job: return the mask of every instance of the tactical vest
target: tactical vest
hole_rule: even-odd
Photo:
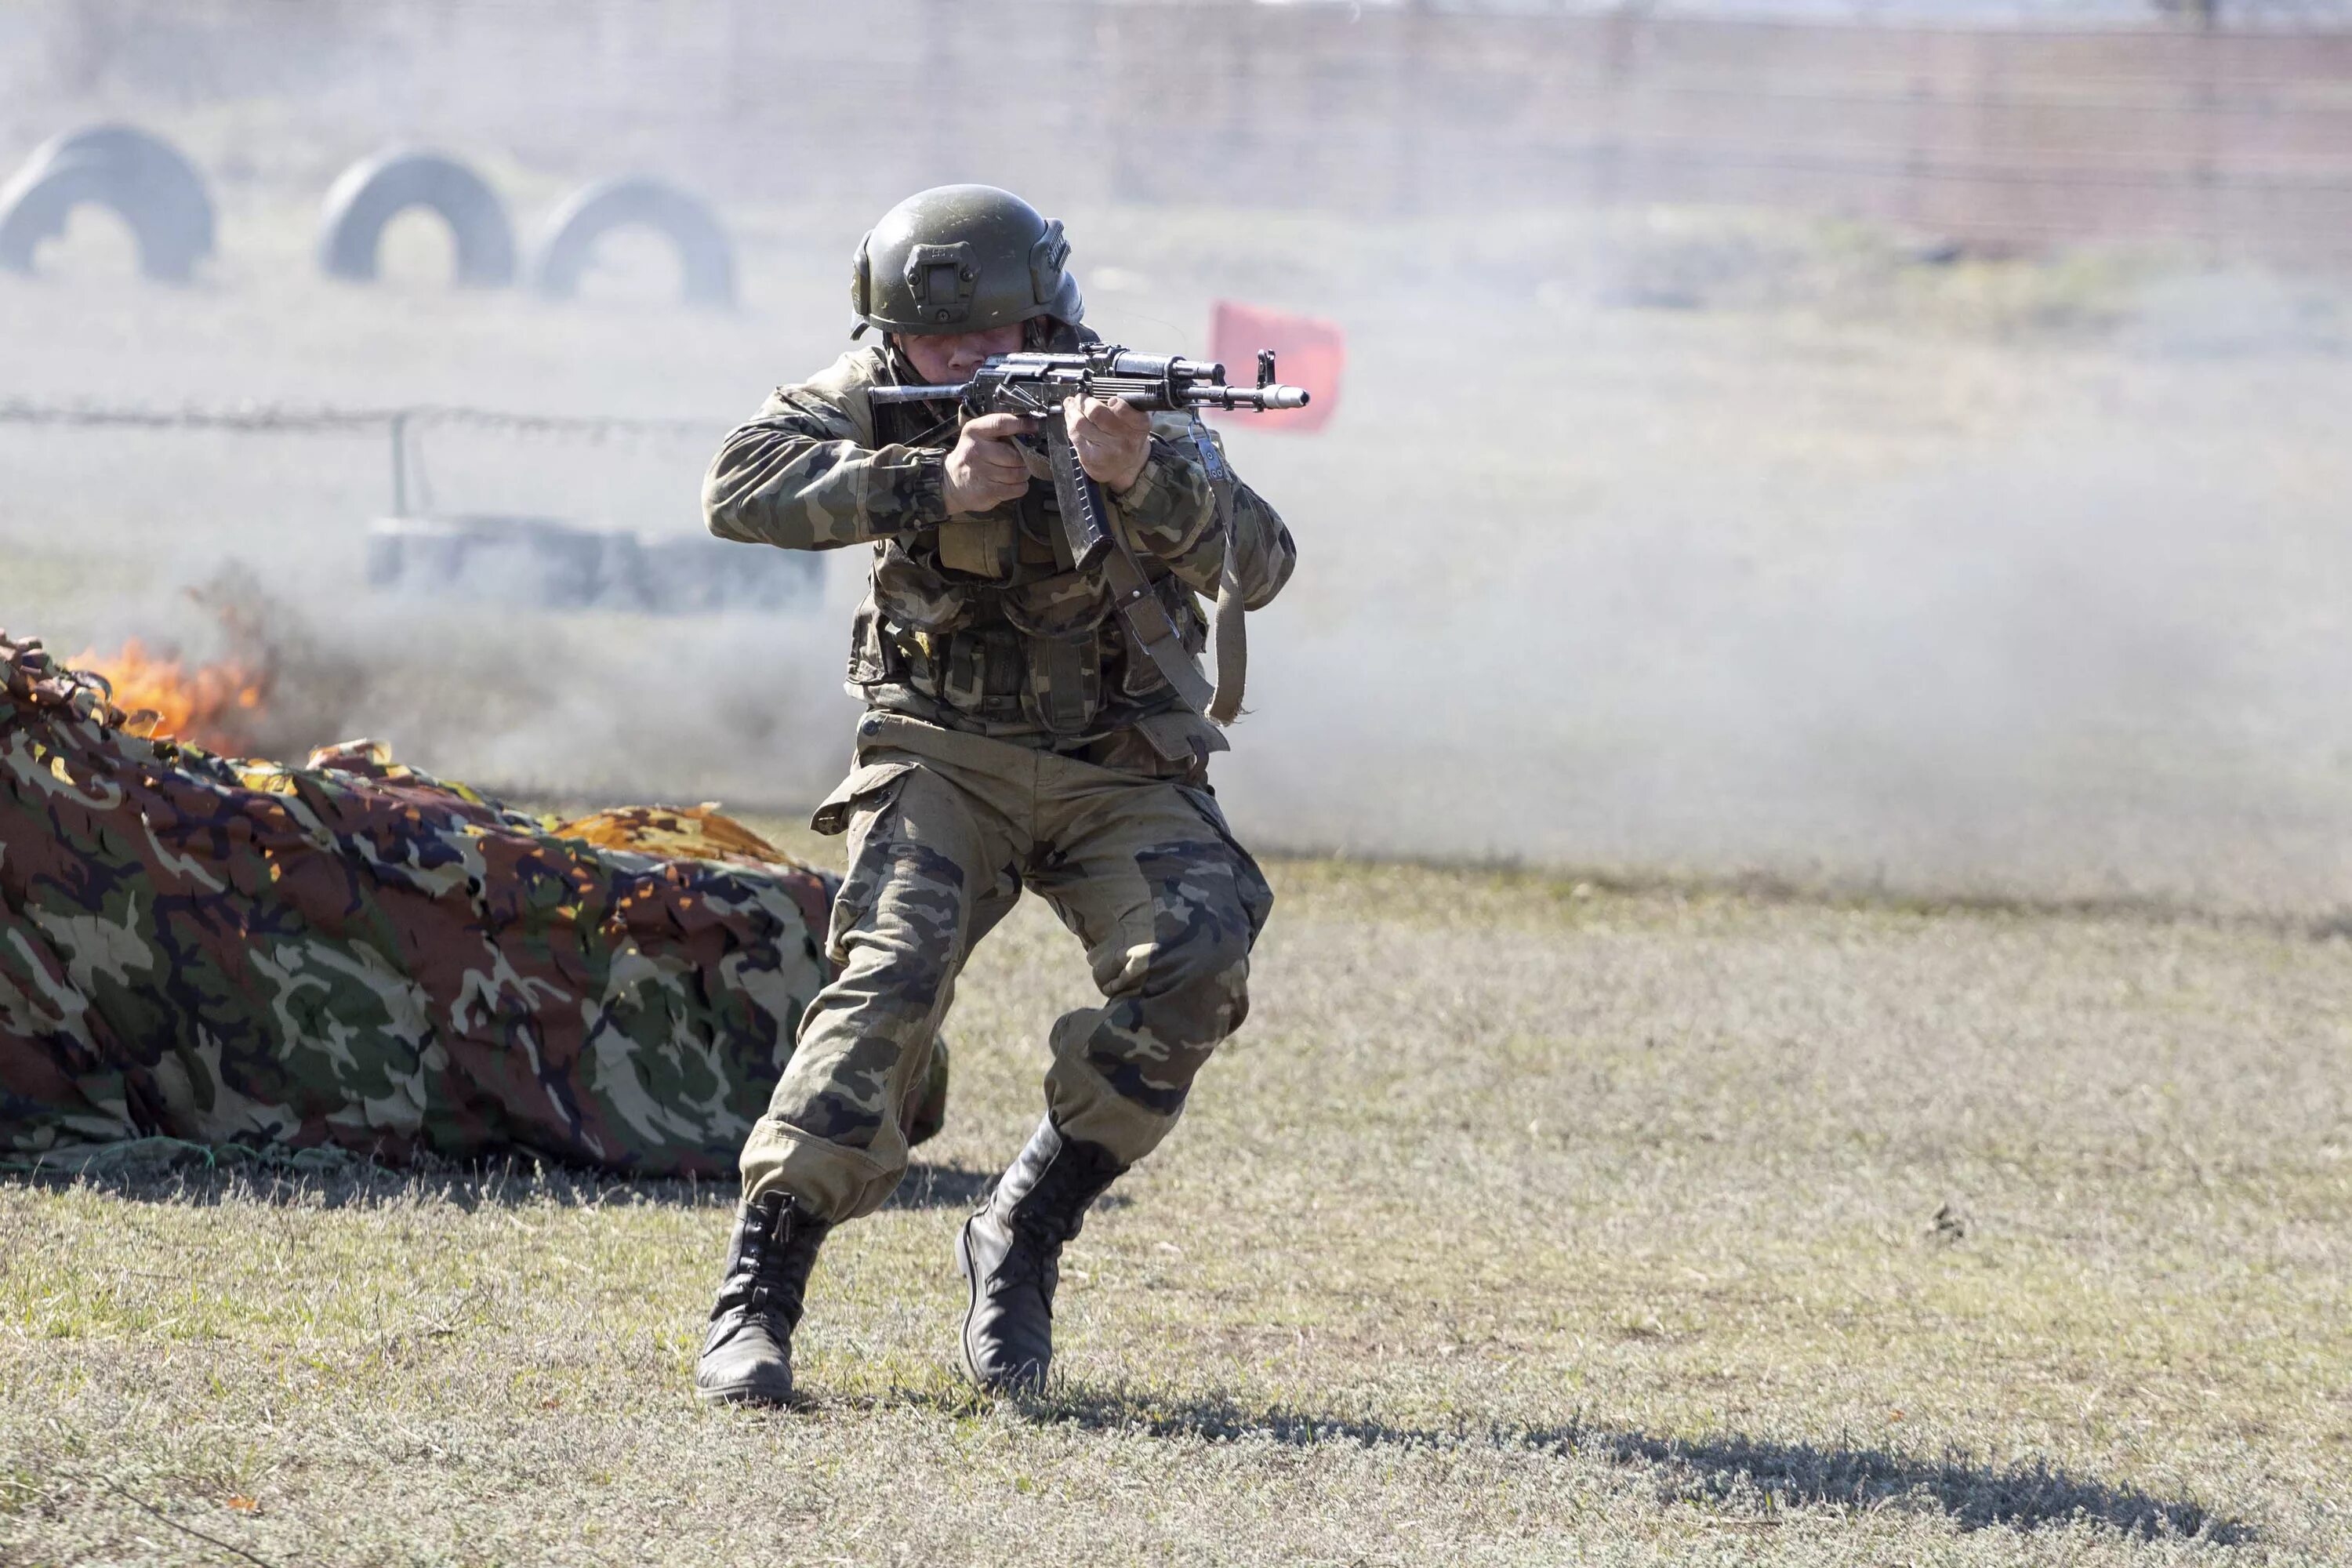
[[[848,679],[857,687],[902,686],[991,729],[1033,727],[1059,739],[1097,734],[1178,706],[1176,695],[1116,614],[1102,572],[1073,570],[1051,481],[1034,479],[1025,496],[987,513],[959,517],[935,529],[877,543],[870,591],[855,621]],[[1197,657],[1206,646],[1207,624],[1193,593],[1154,560],[1145,567],[1189,651]],[[938,441],[936,411],[896,405],[875,409],[875,445]]]

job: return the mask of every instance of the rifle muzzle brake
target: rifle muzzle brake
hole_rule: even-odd
[[[1267,411],[1298,409],[1307,405],[1311,396],[1306,389],[1295,386],[1274,384],[1254,387],[1239,387],[1217,384],[1194,386],[1187,393],[1186,405],[1193,407]]]

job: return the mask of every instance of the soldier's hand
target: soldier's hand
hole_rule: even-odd
[[[1091,478],[1113,491],[1122,491],[1136,483],[1150,453],[1150,416],[1122,399],[1077,396],[1066,403],[1065,415],[1081,467]]]
[[[945,500],[950,515],[984,512],[1018,498],[1026,492],[1031,479],[1027,464],[1013,437],[1034,432],[1036,421],[1014,414],[990,414],[964,423],[958,440],[945,459]]]

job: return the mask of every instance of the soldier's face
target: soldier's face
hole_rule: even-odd
[[[965,381],[990,357],[1019,352],[1024,339],[1024,324],[1015,323],[971,333],[899,336],[896,341],[926,384],[957,384]]]

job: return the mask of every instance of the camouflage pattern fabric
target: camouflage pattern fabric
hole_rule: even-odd
[[[518,1153],[644,1176],[728,1173],[791,1052],[795,1022],[828,976],[818,942],[831,918],[830,881],[709,811],[606,813],[570,832],[404,766],[363,742],[318,754],[303,768],[238,763],[135,733],[99,684],[0,633],[0,1157],[24,1158],[140,1137],[352,1151],[390,1160]],[[911,1134],[935,1126],[944,1091],[944,1061],[908,1091],[900,1120]]]
[[[902,1120],[889,1114],[928,1070],[935,1036],[965,957],[1028,889],[1043,897],[1083,942],[1103,1004],[1068,1013],[1053,1026],[1045,1107],[1064,1136],[1099,1145],[1122,1165],[1140,1160],[1173,1128],[1197,1072],[1245,1016],[1250,953],[1271,909],[1272,894],[1253,858],[1235,842],[1206,788],[1112,771],[1087,762],[877,712],[861,721],[856,768],[816,815],[820,829],[850,832],[850,868],[833,910],[827,955],[842,967],[806,1015],[796,1051],[740,1158],[746,1201],[782,1190],[819,1217],[838,1222],[869,1213],[887,1198],[908,1163]]]
[[[854,623],[848,683],[864,701],[931,724],[1066,752],[1113,744],[1140,723],[1156,727],[1144,767],[1174,777],[1224,744],[1206,721],[1189,711],[1116,615],[1103,568],[1072,569],[1048,472],[1039,457],[1028,494],[982,515],[950,518],[944,500],[944,459],[958,426],[938,407],[873,406],[870,387],[913,379],[912,367],[892,348],[856,350],[808,382],[777,390],[756,418],[727,437],[705,479],[704,510],[710,531],[727,539],[813,551],[863,544],[872,549],[871,595]],[[1202,651],[1207,629],[1199,597],[1219,592],[1229,539],[1183,417],[1157,415],[1149,457],[1134,485],[1108,495],[1112,522],[1127,538],[1193,655]],[[1277,514],[1245,484],[1235,488],[1230,537],[1237,588],[1247,609],[1262,608],[1282,589],[1296,563],[1296,546]]]

